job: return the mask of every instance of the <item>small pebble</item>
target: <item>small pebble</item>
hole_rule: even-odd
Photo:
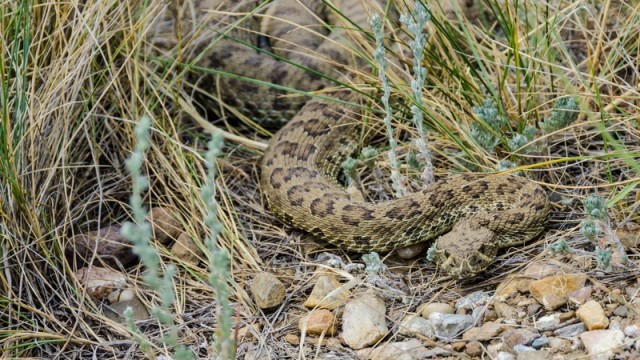
[[[555,328],[561,323],[560,319],[560,315],[559,313],[555,313],[550,315],[544,316],[540,318],[535,322],[535,326],[537,330],[542,331],[546,331],[551,330]]]
[[[535,352],[535,349],[532,347],[524,345],[517,345],[513,347],[514,352],[518,353],[527,352]]]
[[[531,351],[525,351],[518,353],[517,358],[517,360],[550,360],[553,358],[550,352],[546,350],[533,350]]]
[[[457,300],[455,306],[456,309],[460,309],[463,308],[468,310],[472,310],[477,307],[485,304],[490,296],[489,292],[481,291],[476,291],[464,297]]]
[[[386,309],[384,301],[376,295],[369,293],[365,293],[345,304],[342,321],[342,332],[341,336],[345,343],[353,349],[361,349],[374,344],[387,335],[388,329],[386,323]]]
[[[576,313],[576,317],[581,320],[589,331],[594,330],[606,329],[609,325],[609,321],[601,305],[597,301],[591,300],[580,306]]]
[[[479,357],[483,354],[484,350],[484,349],[481,343],[477,341],[472,341],[468,343],[467,343],[465,347],[465,352],[468,356],[473,357]]]
[[[518,345],[530,345],[534,339],[540,336],[538,333],[525,328],[511,328],[513,329],[506,330],[503,334],[503,340],[505,344],[508,348],[514,349]]]
[[[454,309],[451,305],[444,303],[432,303],[421,306],[419,311],[422,316],[427,320],[432,313],[452,314],[454,313]]]
[[[570,325],[557,329],[553,332],[555,334],[554,335],[568,338],[572,338],[577,336],[583,332],[587,331],[586,330],[584,323],[576,323],[578,324],[574,324]]]
[[[549,339],[545,336],[543,335],[533,340],[532,344],[531,342],[531,347],[537,350],[538,350],[549,345]]]
[[[550,338],[549,339],[549,347],[555,351],[561,353],[567,353],[571,351],[572,349],[572,344],[569,340],[558,337],[552,337]]]
[[[298,327],[301,332],[304,330],[309,334],[326,334],[330,336],[334,335],[337,330],[337,320],[330,310],[322,309],[317,309],[312,311],[306,316],[301,318],[299,321]]]
[[[438,337],[447,340],[451,340],[457,338],[457,336],[473,325],[474,321],[474,317],[468,315],[434,313],[430,315],[429,320],[434,330],[434,334]]]
[[[266,272],[261,272],[255,276],[250,286],[251,293],[257,306],[262,309],[269,309],[281,305],[284,300],[286,293],[285,287],[281,281],[273,274]]]
[[[417,315],[411,315],[404,320],[399,327],[398,333],[401,335],[408,336],[420,335],[427,338],[432,338],[434,330],[429,320]]]
[[[463,335],[463,340],[469,340],[486,341],[498,336],[504,329],[504,325],[494,322],[486,322],[480,327],[474,327],[467,330]]]
[[[626,336],[632,338],[640,338],[640,326],[633,324],[635,325],[630,325],[625,327],[623,331]]]
[[[515,319],[517,316],[517,310],[513,307],[503,302],[495,302],[493,305],[495,310],[499,317],[501,317],[507,319]]]
[[[358,358],[363,358],[381,360],[398,360],[421,359],[429,358],[430,350],[423,346],[419,340],[415,339],[411,339],[406,341],[386,343],[373,349],[363,349],[357,352]]]
[[[515,360],[515,356],[508,352],[506,352],[502,351],[497,354],[497,359],[500,360]]]
[[[303,305],[308,308],[320,308],[332,310],[344,304],[351,294],[349,290],[342,287],[342,284],[332,275],[322,275],[318,277],[311,293]]]
[[[625,318],[627,315],[629,310],[627,306],[621,305],[620,305],[613,311],[613,315]]]

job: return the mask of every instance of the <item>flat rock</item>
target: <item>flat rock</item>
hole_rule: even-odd
[[[623,345],[625,338],[624,333],[619,330],[594,330],[581,333],[580,335],[580,339],[591,358],[597,360],[603,359],[603,360],[612,358],[615,350]]]
[[[102,265],[113,268],[126,267],[138,261],[138,257],[132,251],[132,245],[121,233],[121,226],[117,225],[113,225],[104,227],[99,230],[73,236],[65,246],[65,254],[67,258],[72,259],[81,264],[87,264]]]
[[[266,272],[261,272],[255,276],[250,286],[250,289],[254,300],[257,306],[262,309],[269,309],[281,305],[284,300],[286,293],[285,285],[273,274]]]
[[[432,313],[453,314],[455,310],[451,305],[444,303],[430,303],[421,306],[419,310],[420,314],[427,320]]]
[[[569,338],[573,338],[586,331],[586,328],[584,324],[585,323],[579,323],[570,325],[557,329],[553,332],[555,336],[559,336]]]
[[[475,327],[471,328],[464,333],[462,339],[469,341],[473,340],[480,341],[486,341],[498,336],[505,328],[505,325],[495,322],[486,322],[480,327]]]
[[[317,309],[312,311],[306,316],[302,317],[299,321],[298,327],[301,332],[305,331],[309,334],[326,334],[331,336],[335,334],[337,330],[337,320],[330,310],[322,309]]]
[[[577,290],[583,287],[586,281],[586,276],[582,275],[559,275],[545,278],[531,282],[529,290],[533,297],[548,310],[554,310],[564,305],[567,301],[569,292]]]
[[[353,349],[361,349],[374,344],[386,335],[388,331],[385,315],[386,311],[384,301],[376,295],[370,293],[366,293],[359,296],[355,299],[345,304],[342,322],[342,332],[341,336],[345,343]]]
[[[344,304],[345,300],[351,296],[350,291],[342,286],[342,284],[332,275],[322,275],[317,278],[316,283],[310,295],[303,305],[308,308],[320,308],[332,310]]]
[[[576,317],[584,323],[588,331],[595,330],[606,329],[609,324],[609,320],[606,315],[601,305],[597,301],[591,300],[580,306],[576,313]]]
[[[473,325],[474,319],[472,315],[453,314],[432,313],[429,318],[429,321],[433,327],[434,331],[434,335],[442,339],[449,340],[453,340],[460,334]]]

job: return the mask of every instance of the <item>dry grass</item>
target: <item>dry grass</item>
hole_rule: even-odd
[[[27,357],[60,358],[138,358],[142,356],[128,328],[103,316],[100,303],[88,296],[72,275],[78,265],[65,259],[63,249],[70,237],[128,219],[127,201],[131,185],[122,163],[134,146],[133,123],[147,112],[154,118],[152,145],[144,170],[152,182],[146,200],[150,206],[171,207],[193,239],[202,239],[204,208],[198,193],[204,178],[203,158],[206,129],[189,93],[179,91],[187,80],[179,66],[143,57],[148,27],[162,2],[87,1],[83,3],[10,1],[0,3],[0,59],[2,122],[0,129],[0,251],[2,258],[0,277],[0,346],[4,358]],[[426,54],[427,84],[423,100],[437,176],[467,169],[491,171],[502,158],[517,161],[528,176],[544,185],[555,199],[550,228],[541,239],[522,248],[508,250],[487,273],[471,280],[457,281],[438,275],[434,266],[422,260],[408,262],[389,257],[386,263],[394,272],[382,275],[388,285],[403,291],[402,297],[374,284],[360,273],[355,290],[372,288],[388,300],[388,308],[408,312],[424,301],[454,299],[474,289],[492,289],[507,273],[519,271],[535,259],[552,259],[545,246],[561,238],[589,257],[593,246],[578,233],[578,224],[584,217],[580,199],[595,192],[612,201],[608,210],[615,223],[638,222],[640,140],[638,122],[640,115],[640,39],[637,35],[640,10],[637,1],[563,1],[547,6],[531,1],[519,1],[519,8],[489,14],[476,24],[463,19],[462,27],[438,20]],[[313,274],[329,265],[318,254],[325,252],[309,236],[285,227],[263,208],[258,187],[258,161],[265,144],[264,130],[247,123],[215,122],[228,132],[225,158],[219,161],[219,201],[225,230],[222,242],[232,253],[233,288],[237,327],[260,324],[252,339],[239,342],[239,355],[257,347],[279,358],[308,351],[285,343],[281,336],[295,331],[302,302],[313,284]],[[501,145],[496,153],[487,153],[470,136],[473,108],[487,97],[497,99],[515,131],[543,120],[558,97],[576,96],[582,112],[578,121],[567,128],[537,138],[540,150],[527,155],[512,155]],[[181,341],[201,357],[207,356],[216,325],[212,291],[208,283],[205,262],[198,266],[183,263],[164,248],[158,247],[164,263],[176,263],[179,272],[174,281],[176,322],[181,328]],[[265,313],[256,308],[247,292],[247,283],[258,270],[273,271],[289,285],[286,303],[275,312]],[[629,254],[632,262],[627,270],[604,273],[593,268],[581,269],[613,289],[638,276],[638,251]],[[408,70],[396,66],[389,74],[400,110],[406,109]],[[141,282],[140,267],[125,270],[143,301],[150,305],[158,300]],[[147,337],[155,341],[154,355],[172,352],[159,344],[159,325],[151,319],[138,324]],[[384,187],[383,195],[372,190],[368,196],[376,200],[392,194],[389,184],[365,175],[363,184]],[[333,250],[345,262],[360,262],[360,257]],[[410,138],[413,129],[401,118],[396,125]],[[418,172],[404,168],[419,189]],[[388,176],[386,157],[380,156],[379,165]],[[373,54],[372,44],[362,44],[363,53]],[[406,156],[410,141],[405,141],[398,150]],[[375,86],[376,77],[368,73],[364,78]],[[384,138],[373,143],[384,149]],[[355,276],[333,268],[347,278]]]

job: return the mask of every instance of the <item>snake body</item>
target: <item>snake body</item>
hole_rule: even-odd
[[[316,99],[309,101],[291,121],[275,134],[270,142],[262,162],[261,188],[270,210],[283,221],[341,248],[354,252],[387,251],[431,240],[445,233],[438,241],[436,248],[436,260],[448,273],[460,276],[472,274],[484,269],[492,260],[498,249],[527,241],[541,232],[549,209],[546,195],[538,185],[524,178],[513,175],[460,174],[448,177],[425,190],[386,202],[374,203],[357,200],[335,181],[342,161],[357,148],[360,127],[356,111],[329,100]],[[336,92],[334,96],[346,101],[352,100],[353,95],[348,92]]]
[[[325,95],[341,101],[318,98],[307,101],[301,97],[290,103],[280,97],[284,92],[277,87],[267,87],[241,81],[233,77],[221,77],[213,81],[200,83],[207,90],[206,84],[212,84],[210,92],[221,94],[223,100],[259,120],[271,121],[284,113],[296,115],[272,137],[262,161],[260,184],[268,209],[284,222],[347,250],[356,252],[387,251],[438,238],[433,255],[444,271],[457,276],[465,276],[483,270],[492,260],[500,248],[522,243],[536,236],[542,231],[549,209],[547,197],[540,187],[527,179],[512,175],[461,174],[448,177],[425,190],[386,202],[372,203],[358,200],[345,191],[336,180],[343,160],[357,149],[362,128],[358,108],[344,103],[356,103],[361,100],[352,90],[337,90]],[[344,27],[336,26],[331,33],[323,32],[327,27],[320,24],[336,19],[335,13],[321,0],[278,0],[271,3],[262,24],[251,16],[242,26],[231,29],[236,38],[257,45],[256,32],[267,32],[271,37],[272,50],[302,67],[270,57],[242,44],[225,38],[209,50],[201,65],[276,84],[311,91],[324,87],[323,79],[317,73],[331,74],[337,65],[349,62],[349,52],[341,51],[335,39],[342,39],[347,32],[341,29],[357,24],[368,29],[368,19],[373,11],[384,12],[386,0],[376,5],[374,0],[362,1],[336,0],[331,3],[350,20]],[[201,0],[210,8],[227,10],[214,20],[216,25],[233,23],[235,18],[227,19],[229,13],[243,9],[242,18],[256,6],[256,1]],[[474,1],[459,1],[461,6],[473,6]],[[317,72],[308,72],[305,67]]]

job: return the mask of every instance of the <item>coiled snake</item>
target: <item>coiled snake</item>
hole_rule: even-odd
[[[260,186],[269,209],[284,222],[347,250],[356,252],[387,251],[438,238],[435,249],[436,260],[444,271],[455,276],[464,276],[478,272],[487,267],[500,248],[523,243],[541,233],[549,210],[547,195],[538,185],[522,177],[511,175],[481,175],[463,174],[448,177],[425,190],[386,202],[372,203],[359,200],[348,194],[336,181],[342,161],[356,150],[361,130],[358,108],[321,98],[285,100],[280,97],[284,92],[276,87],[266,87],[222,76],[212,89],[218,89],[226,101],[259,119],[273,122],[284,113],[296,115],[272,137],[262,162]],[[328,35],[322,33],[324,20],[341,20],[322,0],[276,0],[261,18],[262,24],[254,16],[226,33],[255,45],[257,29],[267,32],[271,38],[271,49],[303,67],[277,60],[239,42],[224,38],[210,50],[208,66],[229,72],[307,91],[317,90],[325,84],[319,73],[335,74],[335,68],[352,61],[339,40],[348,33],[338,26]],[[366,29],[367,20],[373,10],[382,12],[384,7],[365,8],[370,1],[336,1],[332,2],[347,18]],[[356,104],[361,99],[351,90],[338,90],[325,95]],[[256,3],[222,1],[229,8],[251,11]],[[232,23],[235,18],[227,19],[221,23]],[[307,71],[304,67],[315,69],[316,73]]]

